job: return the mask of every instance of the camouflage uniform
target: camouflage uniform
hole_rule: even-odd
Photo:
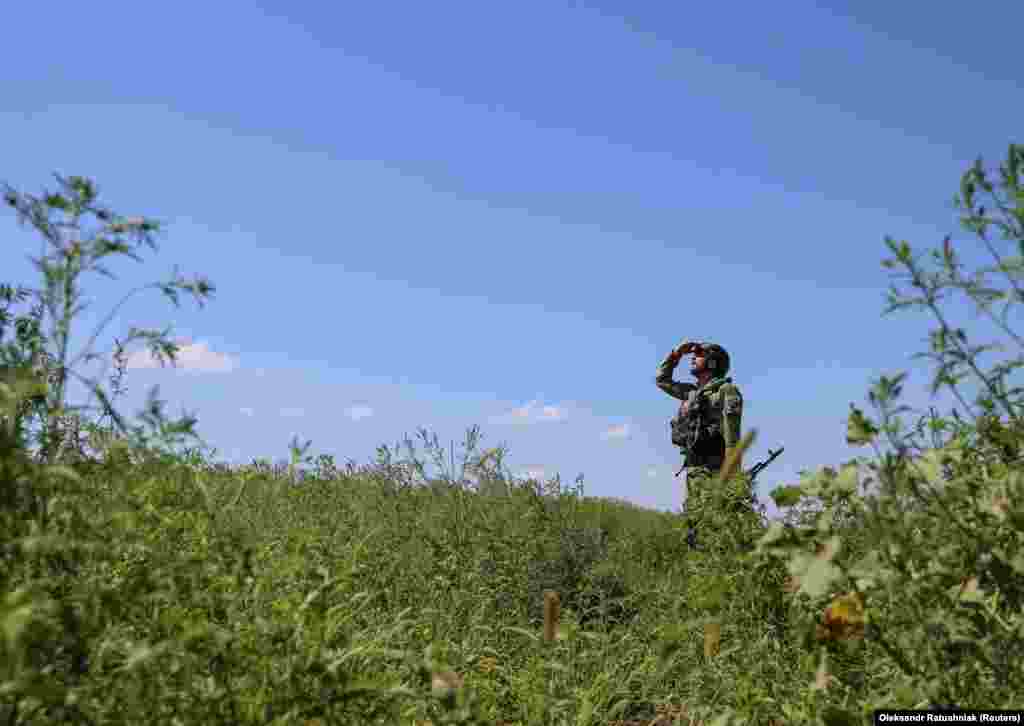
[[[661,390],[682,401],[677,414],[670,423],[673,444],[679,447],[685,457],[685,467],[687,471],[687,488],[686,509],[691,525],[689,540],[694,544],[695,534],[694,527],[708,494],[707,486],[724,464],[726,449],[737,446],[740,439],[743,399],[738,387],[726,375],[728,371],[728,357],[724,350],[711,344],[703,344],[718,364],[713,370],[714,376],[702,386],[673,380],[673,373],[679,361],[670,355],[660,364],[655,383]]]

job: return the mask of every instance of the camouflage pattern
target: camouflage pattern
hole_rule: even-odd
[[[692,472],[693,467],[703,467],[717,473],[724,462],[725,448],[737,446],[741,435],[743,400],[740,390],[727,375],[728,358],[725,353],[725,365],[714,369],[717,375],[702,386],[672,380],[678,361],[668,355],[659,366],[656,378],[658,388],[682,402],[676,415],[670,423],[673,443],[681,448],[686,459],[686,467]],[[702,346],[707,353],[723,351],[719,346],[708,344]]]
[[[681,402],[677,415],[670,421],[670,431],[673,443],[680,448],[685,458],[687,496],[685,506],[689,527],[687,540],[691,547],[696,547],[697,526],[712,498],[711,483],[724,463],[726,449],[737,446],[741,436],[743,400],[740,390],[727,375],[730,365],[728,353],[720,346],[709,343],[699,344],[714,376],[703,385],[675,381],[672,377],[680,359],[667,356],[659,366],[655,381],[658,388]]]

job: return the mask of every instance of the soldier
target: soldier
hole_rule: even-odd
[[[727,375],[731,360],[725,349],[717,344],[685,341],[666,357],[659,367],[656,383],[661,390],[682,401],[678,413],[670,422],[672,442],[680,448],[685,458],[683,468],[687,469],[687,488],[686,511],[696,513],[700,509],[708,480],[719,472],[725,460],[739,443],[743,402],[741,392]],[[696,379],[696,384],[673,381],[672,375],[682,356],[692,354],[690,372]],[[696,534],[693,518],[687,539],[691,546],[695,546]]]

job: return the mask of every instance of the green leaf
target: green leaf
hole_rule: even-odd
[[[768,529],[760,539],[758,543],[758,548],[769,548],[775,543],[785,538],[787,533],[785,525],[779,521],[772,521],[769,525]]]
[[[18,699],[33,698],[45,703],[55,705],[64,704],[66,692],[58,683],[39,676],[24,680],[7,682],[0,685],[0,700],[14,702]]]
[[[700,608],[705,610],[714,611],[721,607],[729,590],[729,582],[725,577],[719,576],[712,576],[707,584],[703,587],[695,605]]]
[[[147,645],[143,645],[133,648],[121,666],[119,670],[126,671],[131,671],[140,667],[163,654],[169,648],[169,644],[165,642],[153,646]]]
[[[859,483],[859,478],[858,467],[854,464],[846,464],[841,467],[839,472],[835,479],[830,483],[830,488],[834,491],[841,494],[851,494],[856,493]]]
[[[943,479],[944,461],[949,458],[949,454],[940,450],[929,450],[915,460],[914,464],[918,473],[928,482],[933,485],[943,485]]]
[[[871,550],[850,568],[850,574],[859,590],[864,591],[870,589],[889,577],[891,574],[882,566],[880,554],[875,550]]]
[[[861,723],[860,717],[853,713],[844,709],[834,706],[827,706],[822,715],[822,720],[826,726],[856,726]]]
[[[537,634],[533,632],[523,628],[513,626],[509,626],[502,629],[502,632],[510,632],[525,636],[525,637],[534,642],[537,642],[539,638]]]
[[[831,562],[838,552],[841,544],[840,537],[833,537],[823,545],[822,551],[814,555],[803,554],[795,555],[790,565],[791,574],[797,576],[800,582],[800,592],[808,595],[813,598],[821,596],[829,592],[833,582],[837,580],[841,573]]]
[[[791,485],[787,485],[776,488],[769,494],[778,508],[794,506],[800,501],[803,496],[803,491],[799,486]]]
[[[628,698],[624,698],[616,702],[607,714],[607,718],[612,719],[622,714],[630,705],[632,703],[632,699]]]
[[[831,467],[825,466],[814,472],[801,472],[801,477],[799,486],[802,492],[805,496],[816,497],[821,496],[828,488],[831,481],[835,476],[835,472]]]
[[[870,444],[878,434],[878,428],[865,416],[861,410],[851,403],[851,411],[848,418],[846,440],[848,444],[855,446],[862,446]]]
[[[592,720],[595,707],[593,702],[589,693],[584,694],[576,720],[577,726],[589,726]]]
[[[45,197],[45,202],[49,207],[66,211],[70,208],[70,203],[66,198],[59,194],[50,194]]]

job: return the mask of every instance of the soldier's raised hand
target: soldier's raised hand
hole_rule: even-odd
[[[692,352],[700,346],[695,342],[689,341],[685,341],[677,347],[673,352],[673,356],[677,358]]]

